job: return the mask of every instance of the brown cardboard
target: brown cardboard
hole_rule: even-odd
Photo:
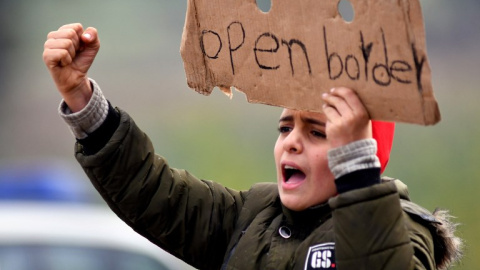
[[[436,124],[441,118],[431,83],[431,71],[427,57],[424,28],[421,7],[418,0],[350,0],[356,15],[351,23],[346,22],[338,12],[338,0],[272,0],[271,10],[267,14],[258,9],[255,0],[188,0],[187,15],[182,40],[181,49],[188,85],[200,93],[208,95],[217,86],[228,92],[231,86],[245,93],[249,102],[266,104],[308,111],[321,111],[322,103],[321,94],[333,87],[346,86],[356,90],[373,119],[414,123],[425,125]]]

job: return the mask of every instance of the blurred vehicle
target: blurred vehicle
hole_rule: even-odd
[[[103,204],[96,204],[88,201],[93,197],[84,188],[66,179],[64,174],[43,169],[39,170],[25,169],[18,171],[10,169],[5,170],[0,170],[0,270],[54,270],[58,269],[81,270],[150,270],[194,269],[158,247],[136,233]]]

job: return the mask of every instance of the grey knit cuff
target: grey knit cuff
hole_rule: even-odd
[[[78,139],[83,139],[87,137],[89,133],[91,133],[101,126],[107,116],[109,107],[108,103],[97,83],[94,80],[90,79],[91,84],[93,89],[92,96],[85,108],[78,112],[74,113],[68,107],[64,100],[61,101],[58,111],[60,116],[69,126],[74,136]]]
[[[379,159],[376,155],[377,149],[377,142],[373,139],[365,139],[350,143],[350,144],[337,148],[329,150],[328,155],[328,159],[329,167],[335,178],[337,179],[344,175],[358,170],[374,168],[380,168],[381,166]]]

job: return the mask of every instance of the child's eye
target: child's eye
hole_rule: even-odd
[[[286,133],[291,131],[292,129],[291,127],[285,126],[280,126],[278,129],[279,133]]]
[[[315,131],[311,131],[311,134],[316,137],[322,138],[326,138],[326,134],[322,132],[317,131],[313,130]]]

